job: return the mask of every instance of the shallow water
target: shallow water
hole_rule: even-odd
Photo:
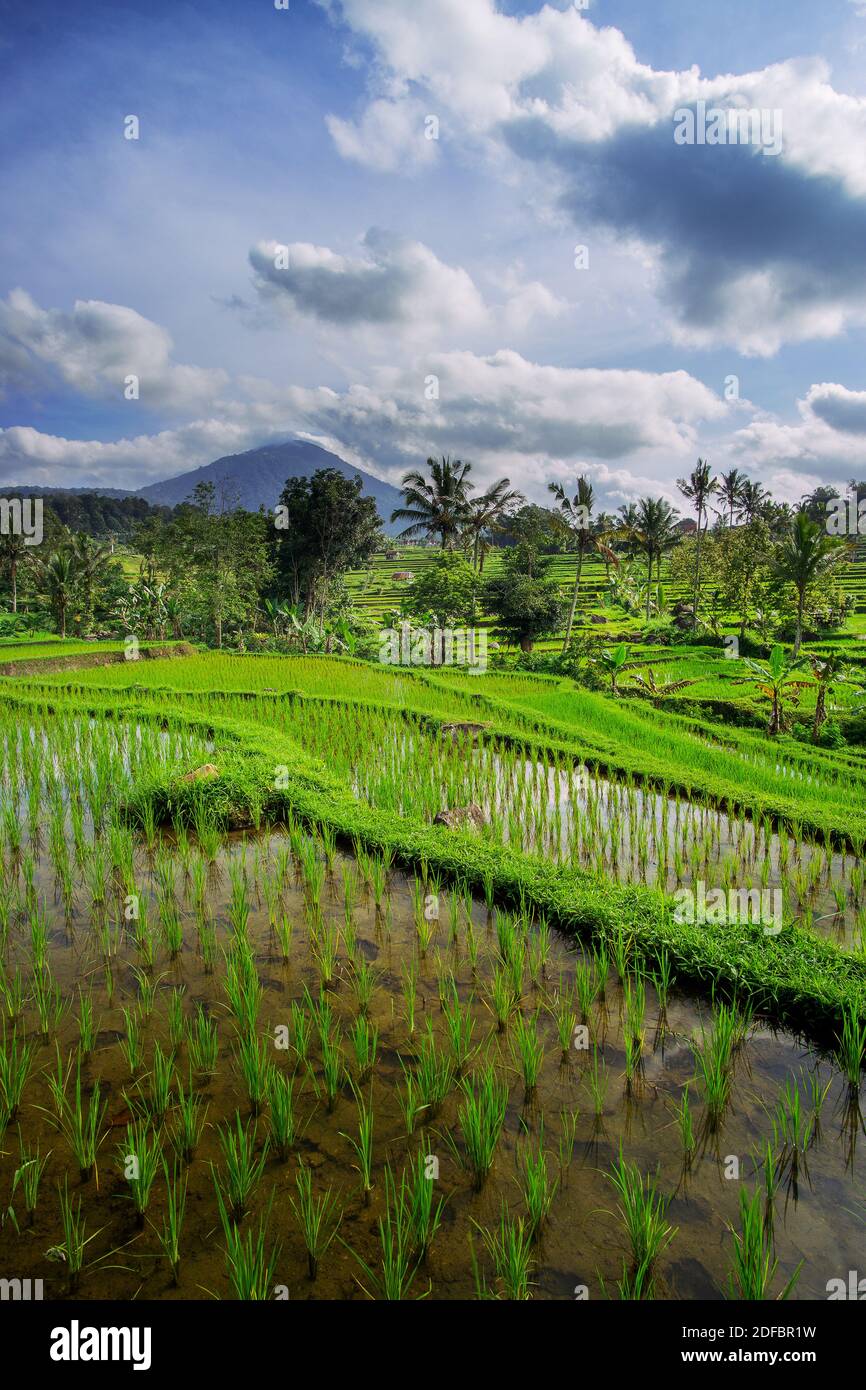
[[[796,1191],[783,1182],[774,1211],[779,1286],[804,1261],[795,1298],[825,1298],[827,1281],[866,1265],[862,1123],[846,1104],[846,1087],[834,1067],[789,1035],[756,1027],[736,1055],[732,1100],[720,1131],[702,1139],[690,1169],[684,1168],[679,1132],[670,1110],[695,1071],[690,1041],[710,1012],[674,989],[664,1020],[648,986],[643,1072],[630,1089],[625,1083],[621,988],[612,971],[588,1021],[609,1075],[604,1114],[595,1118],[586,1079],[592,1053],[570,1047],[564,1062],[552,1019],[542,1010],[538,1025],[547,1050],[537,1090],[528,1102],[505,1035],[498,1032],[484,995],[492,973],[497,931],[483,904],[472,904],[471,918],[480,943],[477,973],[468,960],[466,912],[461,910],[452,942],[448,897],[441,894],[438,932],[419,964],[418,1025],[429,1018],[443,1046],[445,1035],[437,988],[437,963],[452,967],[461,1001],[473,1000],[474,1040],[509,1079],[509,1106],[493,1170],[479,1193],[445,1138],[450,1131],[460,1153],[456,1086],[426,1128],[422,1150],[440,1161],[436,1192],[447,1198],[442,1226],[411,1292],[451,1299],[475,1296],[469,1241],[473,1234],[480,1266],[491,1285],[494,1272],[474,1224],[493,1227],[503,1202],[521,1211],[516,1158],[526,1135],[543,1140],[559,1190],[535,1253],[534,1297],[572,1299],[583,1285],[591,1298],[613,1295],[628,1251],[607,1171],[619,1148],[646,1173],[657,1172],[677,1234],[659,1262],[657,1297],[720,1298],[728,1274],[740,1183],[726,1174],[738,1159],[741,1178],[752,1188],[752,1148],[772,1133],[771,1117],[784,1081],[803,1072],[829,1084],[818,1136],[808,1149]],[[72,1194],[81,1196],[91,1242],[78,1297],[122,1299],[230,1297],[210,1166],[221,1161],[216,1126],[251,1109],[233,1059],[221,953],[213,973],[206,972],[199,947],[190,884],[178,860],[175,891],[183,910],[184,948],[172,962],[159,947],[154,973],[161,976],[145,1049],[168,1045],[167,1009],[170,990],[181,987],[187,1018],[198,1003],[218,1021],[220,1049],[217,1074],[196,1087],[208,1104],[207,1127],[191,1164],[180,1285],[174,1288],[152,1227],[138,1230],[118,1161],[126,1129],[113,1127],[100,1148],[97,1175],[81,1185],[63,1137],[53,1128],[45,1070],[54,1064],[55,1046],[39,1042],[19,1119],[7,1129],[0,1148],[0,1201],[5,1209],[18,1156],[18,1124],[26,1144],[50,1153],[33,1226],[26,1226],[16,1197],[21,1233],[7,1219],[0,1230],[0,1277],[44,1278],[46,1298],[66,1297],[65,1270],[45,1253],[60,1242],[56,1185],[68,1171]],[[298,1156],[313,1169],[315,1192],[334,1189],[343,1208],[341,1239],[372,1265],[377,1259],[376,1220],[382,1212],[385,1160],[398,1170],[423,1141],[419,1132],[408,1139],[396,1092],[413,1052],[404,1017],[401,972],[419,954],[410,880],[392,871],[385,912],[377,912],[370,892],[357,888],[357,952],[379,973],[369,1015],[381,1034],[373,1082],[375,1176],[371,1203],[364,1205],[346,1134],[355,1132],[357,1113],[349,1085],[343,1087],[332,1114],[314,1089],[322,1074],[317,1041],[297,1107],[303,1137],[286,1164],[270,1155],[247,1222],[254,1223],[274,1193],[269,1233],[282,1242],[274,1283],[287,1286],[291,1298],[363,1298],[361,1269],[344,1244],[333,1242],[313,1283],[290,1201]],[[39,862],[36,885],[50,926],[49,960],[66,998],[77,1003],[79,986],[90,989],[100,1030],[97,1047],[82,1073],[89,1084],[99,1077],[110,1119],[124,1119],[130,1082],[118,1041],[124,1026],[120,1007],[136,1000],[135,945],[116,898],[106,914],[116,928],[109,993],[88,891],[79,883],[69,921],[54,896],[53,872],[44,855]],[[281,832],[256,841],[233,836],[209,874],[207,899],[221,947],[231,940],[229,867],[246,859],[253,903],[248,928],[264,993],[260,1020],[263,1034],[288,1021],[291,1001],[319,990],[297,862],[280,885],[280,903],[294,924],[290,960],[284,963],[269,922],[264,886],[278,874],[277,856],[289,843]],[[554,933],[544,976],[536,987],[525,977],[524,1013],[541,1006],[583,959],[575,943]],[[338,854],[321,900],[325,920],[343,925],[343,870],[354,862]],[[343,944],[339,978],[330,998],[346,1032],[356,1013]],[[9,928],[6,969],[29,969],[28,928],[18,919]],[[561,1114],[579,1110],[573,1155],[560,1171]],[[154,893],[153,863],[142,849],[137,855],[136,887],[145,898]],[[78,1031],[71,1013],[58,1028],[61,1050],[71,1056]],[[150,1216],[158,1224],[165,1203],[162,1178],[155,1183]],[[703,1110],[698,1085],[689,1087],[699,1135]],[[274,1048],[274,1065],[291,1070],[297,1059]],[[187,1043],[176,1058],[181,1076],[187,1075]],[[31,1038],[36,1025],[32,1004],[23,1015]]]

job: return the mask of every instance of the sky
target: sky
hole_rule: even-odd
[[[0,485],[137,487],[262,444],[307,437],[393,483],[432,454],[470,460],[479,486],[506,475],[531,501],[548,501],[547,482],[588,476],[608,510],[647,494],[681,502],[675,483],[705,457],[716,472],[736,467],[791,503],[816,486],[866,476],[866,0],[551,0],[64,0],[0,1]]]

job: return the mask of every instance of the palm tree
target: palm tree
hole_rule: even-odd
[[[617,541],[622,543],[628,558],[633,559],[641,551],[642,543],[639,506],[634,503],[620,505],[618,513],[616,536]]]
[[[392,511],[391,522],[405,520],[411,522],[400,534],[401,540],[422,536],[439,536],[443,550],[453,549],[467,516],[469,491],[475,485],[467,478],[472,465],[444,457],[440,461],[428,457],[427,464],[430,474],[429,479],[419,471],[411,471],[404,476],[402,485],[406,506]]]
[[[110,560],[111,554],[110,544],[98,544],[88,533],[76,532],[71,537],[70,550],[78,578],[81,594],[81,608],[78,623],[79,631],[89,628],[92,619],[94,602],[93,598],[95,585],[100,573],[104,571]]]
[[[656,672],[651,667],[642,672],[636,672],[632,677],[633,684],[631,688],[641,691],[650,697],[654,706],[659,708],[659,702],[664,698],[676,693],[693,684],[698,683],[696,679],[682,679],[665,682],[659,682]]]
[[[728,509],[728,527],[733,527],[734,514],[741,502],[743,485],[748,481],[747,477],[736,468],[732,468],[728,473],[721,473],[719,481],[719,493]]]
[[[519,491],[510,489],[510,479],[502,478],[490,487],[484,494],[468,500],[467,505],[465,525],[467,535],[471,538],[473,554],[472,559],[473,568],[477,570],[479,566],[479,545],[482,532],[492,532],[498,529],[498,524],[505,513],[511,508],[524,502],[525,498]]]
[[[39,562],[39,569],[43,585],[48,597],[50,608],[59,628],[61,637],[65,639],[67,616],[77,576],[75,561],[70,551],[63,549],[53,553],[48,560]]]
[[[760,483],[746,479],[742,484],[740,490],[738,518],[742,517],[748,522],[752,522],[760,515],[769,499],[769,495],[762,487]]]
[[[756,674],[751,681],[737,683],[755,683],[759,690],[771,703],[771,713],[767,731],[771,735],[777,735],[783,728],[784,698],[790,694],[795,703],[801,690],[809,687],[810,682],[795,680],[795,673],[805,665],[805,658],[788,657],[782,646],[777,644],[772,650],[767,662],[746,658],[744,664]]]
[[[0,535],[0,563],[8,572],[11,588],[11,610],[13,614],[17,613],[17,583],[18,573],[21,563],[28,555],[30,549],[27,545],[25,536],[21,533],[10,529],[8,534]]]
[[[661,584],[661,564],[663,555],[678,543],[680,536],[676,523],[676,512],[664,499],[642,498],[638,504],[638,518],[641,547],[647,557],[646,622],[650,617],[653,562],[657,562],[658,580]]]
[[[702,524],[706,512],[709,497],[718,490],[718,480],[712,477],[709,465],[705,460],[699,458],[696,466],[689,478],[677,480],[677,485],[682,494],[693,503],[697,514],[697,523],[692,625],[693,632],[697,628],[700,585],[700,560],[703,529]]]
[[[548,488],[556,497],[564,520],[573,537],[577,555],[577,564],[574,587],[562,651],[567,651],[570,643],[581,580],[583,562],[586,551],[593,551],[605,557],[608,564],[619,562],[604,538],[591,530],[591,517],[594,501],[594,489],[585,475],[577,478],[577,488],[574,498],[570,500],[560,482],[550,482]]]
[[[828,536],[824,528],[810,520],[804,508],[796,514],[785,537],[777,549],[774,567],[779,578],[794,585],[797,592],[797,611],[794,656],[798,655],[801,647],[805,598],[808,587],[830,567],[842,542]]]

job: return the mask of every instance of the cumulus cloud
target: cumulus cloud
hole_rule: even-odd
[[[345,326],[418,325],[433,324],[439,328],[473,328],[484,324],[486,313],[482,297],[465,269],[446,265],[424,244],[373,228],[363,237],[363,258],[351,258],[308,243],[261,242],[249,252],[258,294],[272,303],[331,325]]]
[[[663,460],[670,476],[695,452],[700,425],[724,417],[724,405],[712,391],[685,372],[659,373],[560,368],[536,364],[509,350],[483,357],[469,352],[438,353],[399,368],[379,369],[368,383],[355,383],[343,391],[295,386],[280,390],[259,381],[253,399],[226,403],[221,418],[197,420],[176,429],[112,442],[69,440],[20,426],[0,431],[0,481],[87,485],[97,483],[131,487],[190,469],[224,454],[299,435],[321,443],[375,473],[394,478],[432,453],[457,452],[475,462],[479,481],[509,472],[513,482],[543,499],[547,478],[586,470],[625,495],[662,490],[653,460]],[[646,459],[646,467],[635,474],[625,462],[634,455]],[[439,399],[430,399],[430,384],[435,381]]]
[[[853,391],[837,383],[813,384],[797,404],[799,419],[792,424],[773,417],[756,418],[735,433],[730,442],[730,452],[736,461],[745,460],[772,478],[794,478],[821,483],[846,481],[850,476],[863,474],[863,440],[866,435],[866,392]]]
[[[38,389],[56,378],[85,396],[122,399],[127,376],[138,376],[142,403],[167,410],[193,411],[214,400],[229,381],[226,372],[178,364],[172,360],[172,341],[166,330],[127,307],[98,301],[76,301],[71,313],[40,307],[25,290],[15,289],[0,304],[0,385],[5,389],[25,382]]]
[[[389,107],[389,127],[403,143],[419,94],[446,118],[452,138],[489,155],[495,168],[503,168],[503,151],[519,161],[526,173],[546,169],[554,174],[554,195],[579,227],[604,223],[634,245],[642,243],[656,254],[660,290],[680,340],[699,347],[730,342],[745,353],[770,355],[785,342],[833,336],[866,320],[866,99],[836,92],[821,59],[791,60],[746,74],[702,78],[698,69],[664,73],[639,62],[624,36],[613,28],[597,28],[573,6],[508,17],[487,0],[345,0],[330,5],[377,53],[385,95],[372,100]],[[781,112],[782,151],[774,156],[755,145],[676,145],[673,139],[676,113],[703,100],[709,108]],[[361,132],[369,105],[355,127],[358,140],[339,149],[359,162],[369,162]],[[401,167],[397,147],[391,167]],[[375,160],[384,168],[381,146]]]

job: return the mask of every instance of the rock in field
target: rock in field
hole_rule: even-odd
[[[435,816],[433,824],[446,826],[451,829],[467,829],[474,830],[479,829],[485,825],[486,819],[482,808],[475,803],[471,803],[466,806],[441,811]]]
[[[219,770],[214,764],[205,764],[181,776],[179,780],[184,783],[189,783],[220,776]]]

